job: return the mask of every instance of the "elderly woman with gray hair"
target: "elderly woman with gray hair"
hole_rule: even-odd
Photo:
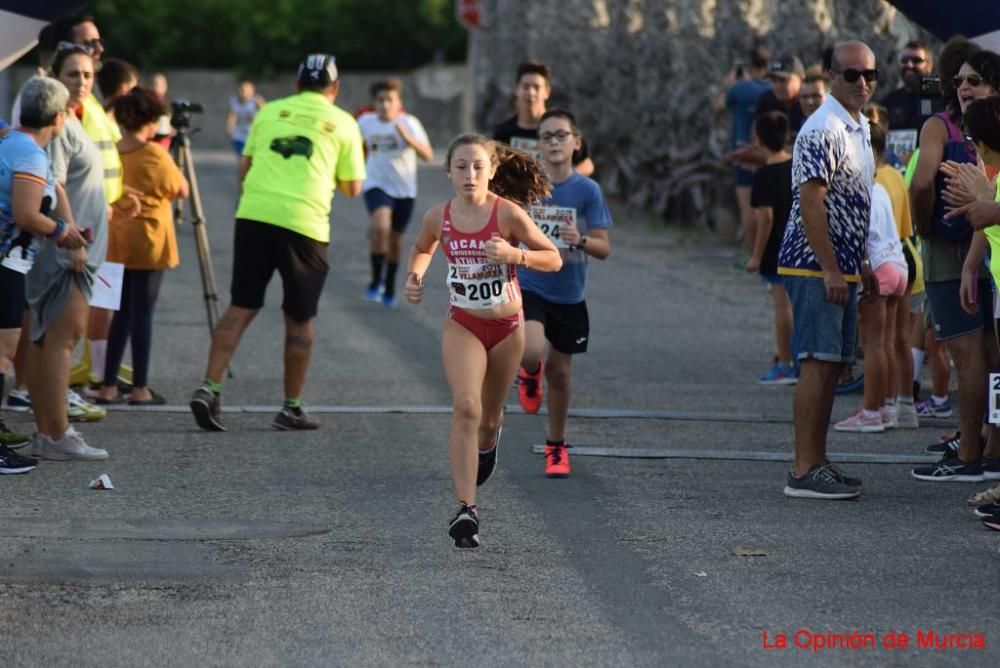
[[[89,447],[69,424],[66,410],[66,395],[72,352],[85,326],[94,271],[88,265],[87,240],[95,231],[80,228],[75,224],[67,191],[54,177],[49,157],[44,150],[67,129],[72,134],[72,121],[68,120],[67,108],[70,96],[65,86],[55,79],[36,77],[26,83],[20,93],[21,104],[20,127],[8,134],[0,144],[0,162],[10,169],[0,169],[0,173],[9,173],[9,209],[0,212],[0,255],[7,257],[18,254],[27,273],[23,294],[31,310],[31,330],[26,362],[27,378],[38,432],[33,439],[32,454],[40,458],[60,460],[74,459],[95,460],[108,458],[107,451]],[[0,184],[0,208],[3,204],[4,184]],[[102,225],[99,219],[88,223]]]

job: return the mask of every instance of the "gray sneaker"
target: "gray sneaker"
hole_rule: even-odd
[[[108,459],[109,455],[106,450],[92,447],[87,444],[82,437],[73,427],[69,427],[60,439],[54,441],[44,434],[35,434],[32,446],[32,456],[41,459],[61,461],[73,460],[84,461],[99,461]]]
[[[220,397],[207,388],[203,386],[195,390],[191,398],[189,405],[199,427],[209,431],[227,431],[221,419],[221,401]]]
[[[300,408],[291,408],[285,405],[274,419],[271,425],[276,429],[285,431],[306,430],[313,430],[318,429],[319,423],[309,418],[305,411]]]
[[[784,490],[784,494],[789,497],[834,500],[844,500],[857,498],[861,493],[861,487],[845,484],[843,475],[839,471],[829,464],[818,464],[811,469],[804,475],[796,478],[790,470]]]

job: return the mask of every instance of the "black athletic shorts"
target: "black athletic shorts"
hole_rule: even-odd
[[[17,329],[21,327],[23,315],[27,309],[25,293],[25,275],[0,265],[0,329]]]
[[[523,307],[525,321],[535,321],[543,323],[545,337],[556,350],[567,355],[583,353],[587,351],[589,336],[589,316],[585,300],[575,304],[563,304],[546,301],[536,293],[524,290],[522,294]]]
[[[282,310],[294,321],[305,322],[315,317],[329,267],[327,260],[327,244],[278,226],[245,219],[236,219],[230,304],[247,309],[263,308],[267,287],[276,269],[281,277],[283,288]]]

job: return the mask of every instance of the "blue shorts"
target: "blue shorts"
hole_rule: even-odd
[[[364,192],[364,199],[369,216],[378,208],[387,207],[391,209],[391,229],[399,234],[404,232],[410,220],[415,202],[415,198],[395,198],[389,195],[379,188],[373,188]]]
[[[750,187],[753,182],[753,172],[738,166],[734,166],[732,169],[732,175],[736,186]]]
[[[925,282],[925,290],[935,338],[939,341],[944,341],[984,330],[989,331],[993,326],[993,294],[992,283],[987,280],[980,280],[977,287],[977,302],[980,310],[974,315],[970,315],[962,309],[959,296],[961,280]]]
[[[790,276],[782,276],[782,281],[791,302],[793,313],[793,334],[798,360],[814,359],[819,361],[839,363],[851,363],[855,360],[857,313],[857,284],[849,284],[849,303],[845,308],[827,302],[825,285],[821,278]]]
[[[769,286],[774,285],[782,285],[784,278],[776,273],[770,273],[760,272],[760,276],[762,281]]]
[[[243,156],[243,150],[245,146],[245,141],[233,139],[231,141],[234,150],[238,156]]]

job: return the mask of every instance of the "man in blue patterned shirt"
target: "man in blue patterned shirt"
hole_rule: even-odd
[[[792,180],[793,204],[779,254],[778,269],[793,307],[794,332],[801,369],[794,399],[795,463],[783,492],[792,498],[851,499],[861,495],[861,480],[846,476],[826,459],[826,439],[837,381],[845,363],[853,362],[855,350],[858,284],[863,282],[865,293],[878,294],[865,251],[869,226],[874,169],[868,121],[861,111],[873,94],[878,76],[874,52],[863,42],[853,41],[837,45],[831,62],[831,94],[802,127],[794,144]]]

